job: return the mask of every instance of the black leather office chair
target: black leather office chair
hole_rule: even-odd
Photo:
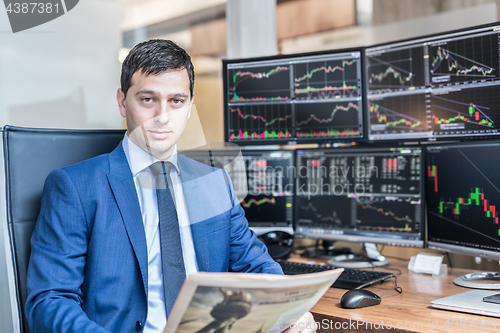
[[[25,128],[5,126],[3,131],[6,184],[7,220],[12,250],[19,311],[21,332],[30,332],[25,317],[24,307],[27,296],[26,278],[30,251],[30,239],[40,208],[40,203],[44,182],[49,173],[54,169],[76,163],[101,154],[111,152],[118,144],[123,137],[125,130],[70,130]]]

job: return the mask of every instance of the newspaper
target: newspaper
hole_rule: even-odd
[[[287,276],[268,274],[242,273],[212,273],[202,272],[195,274],[191,274],[183,286],[168,319],[164,333],[220,333],[224,332],[253,333],[279,333],[286,329],[305,313],[310,310],[329,288],[342,272],[343,268],[323,272],[291,276]]]

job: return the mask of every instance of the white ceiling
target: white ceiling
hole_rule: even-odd
[[[123,7],[122,8],[122,19],[121,28],[123,31],[130,30],[175,18],[181,16],[196,12],[226,3],[228,0],[119,0]]]

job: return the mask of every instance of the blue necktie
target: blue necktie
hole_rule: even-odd
[[[170,171],[172,164],[169,162],[157,162],[149,166],[156,180],[156,190],[158,205],[159,221],[160,243],[162,263],[163,281],[167,319],[170,313],[184,281],[186,278],[186,274],[181,244],[178,218],[173,198],[174,193],[172,183],[170,177]]]

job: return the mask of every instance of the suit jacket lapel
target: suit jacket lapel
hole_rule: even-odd
[[[116,202],[121,213],[126,230],[131,244],[134,250],[140,269],[146,294],[148,284],[147,279],[148,273],[147,246],[145,234],[140,207],[132,174],[121,142],[116,149],[109,154],[109,158],[110,172],[107,177]]]

